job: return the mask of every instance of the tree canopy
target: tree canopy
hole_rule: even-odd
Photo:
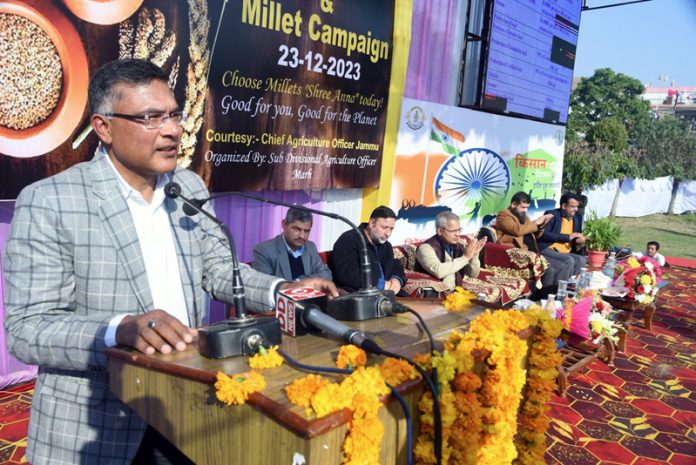
[[[584,136],[593,126],[607,118],[613,118],[624,126],[629,139],[632,140],[650,124],[649,103],[640,99],[640,95],[644,92],[644,86],[640,81],[607,68],[603,68],[595,71],[594,75],[588,78],[583,78],[571,95],[570,106],[571,110],[568,119],[567,132],[570,140],[575,140],[579,134]]]
[[[569,116],[566,134],[566,144],[563,179],[564,188],[574,190],[596,186],[612,179],[622,179],[627,176],[651,179],[661,176],[673,176],[677,181],[696,178],[696,135],[692,134],[687,123],[670,115],[655,119],[651,116],[649,102],[640,99],[644,89],[640,81],[607,68],[597,69],[593,76],[582,79],[571,95]]]

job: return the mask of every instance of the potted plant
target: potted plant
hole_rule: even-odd
[[[611,217],[599,218],[596,212],[592,211],[588,219],[584,222],[583,233],[586,238],[586,245],[588,249],[588,260],[591,267],[596,268],[601,267],[607,254],[609,249],[617,245],[621,237],[622,232],[620,228]]]

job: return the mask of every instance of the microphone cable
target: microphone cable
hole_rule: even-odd
[[[425,321],[419,313],[406,305],[395,302],[392,308],[392,312],[395,314],[411,313],[418,319],[420,324],[427,336],[429,341],[431,357],[434,356],[435,350],[435,340]],[[437,378],[437,368],[432,367],[430,377],[436,389],[438,400],[439,398],[439,386]]]
[[[378,354],[406,361],[416,369],[421,375],[428,388],[431,392],[433,399],[434,446],[434,451],[437,465],[441,465],[442,447],[442,424],[438,393],[436,386],[437,382],[434,383],[425,370],[411,359],[402,355],[385,350],[380,347]]]
[[[412,419],[409,408],[404,398],[399,393],[394,386],[385,383],[390,389],[392,394],[398,401],[403,411],[406,422],[407,436],[407,464],[412,465],[413,442],[412,423]],[[314,372],[322,372],[336,374],[344,374],[349,375],[353,373],[353,370],[342,369],[329,367],[318,366],[305,364],[293,358],[288,354],[280,349],[278,349],[278,353],[288,362],[288,364],[299,370]]]

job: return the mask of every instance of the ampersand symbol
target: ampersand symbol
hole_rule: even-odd
[[[333,13],[333,1],[331,0],[321,0],[321,8],[323,12],[328,13]]]

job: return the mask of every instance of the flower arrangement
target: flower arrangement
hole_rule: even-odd
[[[616,268],[617,277],[614,282],[614,285],[628,287],[628,293],[625,298],[635,300],[642,304],[648,304],[653,302],[658,291],[657,285],[661,280],[662,270],[658,262],[647,256],[641,257],[631,257],[620,262]]]
[[[598,344],[604,337],[613,343],[618,343],[618,332],[620,328],[613,318],[615,312],[611,306],[601,298],[597,290],[585,289],[575,298],[567,298],[564,303],[564,307],[556,316],[562,323],[565,329],[586,339],[591,339],[593,343]]]

